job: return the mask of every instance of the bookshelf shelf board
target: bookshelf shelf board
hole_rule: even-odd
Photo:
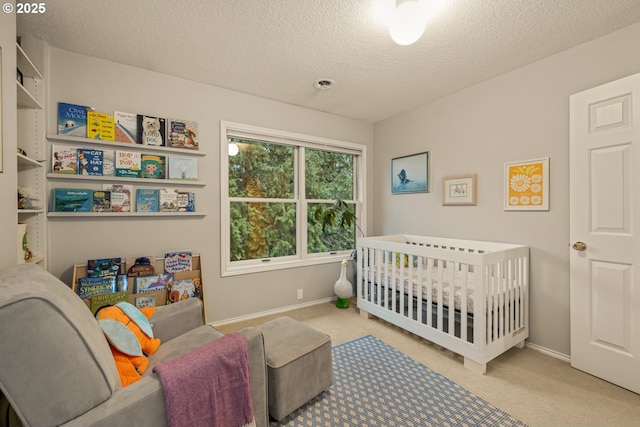
[[[45,79],[29,58],[19,44],[16,44],[17,52],[17,67],[21,72],[24,77],[35,78],[42,80]]]
[[[82,217],[96,219],[94,218],[111,217],[125,218],[138,217],[157,217],[161,218],[174,217],[186,217],[197,218],[206,216],[206,213],[202,212],[48,212],[47,215],[50,218],[80,218]]]
[[[198,150],[193,150],[165,147],[158,147],[149,145],[135,144],[112,141],[104,141],[86,138],[68,136],[53,134],[48,134],[47,139],[51,141],[57,141],[81,146],[87,144],[108,147],[114,147],[118,149],[128,149],[143,152],[163,153],[169,155],[177,155],[203,157],[206,156],[206,153]]]
[[[204,187],[206,184],[200,181],[179,180],[165,179],[133,178],[114,176],[92,175],[62,174],[63,173],[48,173],[47,178],[51,180],[70,180],[91,181],[114,182],[127,182],[146,185],[167,187],[180,186],[189,186]]]
[[[19,169],[25,168],[36,167],[43,167],[44,165],[43,163],[33,159],[27,156],[17,153],[18,165]]]
[[[17,107],[20,109],[34,109],[43,110],[42,104],[37,100],[33,96],[20,82],[16,81],[17,87]]]
[[[20,215],[35,215],[45,213],[45,210],[41,208],[42,209],[17,209],[17,213]]]

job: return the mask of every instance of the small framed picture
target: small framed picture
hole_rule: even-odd
[[[445,206],[475,206],[477,203],[477,198],[476,194],[477,188],[477,174],[468,174],[466,175],[456,175],[443,177],[442,184],[443,200],[442,204]]]
[[[531,160],[505,163],[504,170],[504,211],[549,211],[549,157]]]
[[[429,192],[429,161],[430,159],[429,152],[419,153],[392,159],[391,166],[391,190],[392,194],[400,194],[424,192]]]

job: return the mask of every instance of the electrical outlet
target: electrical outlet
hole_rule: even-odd
[[[297,292],[297,299],[303,299],[303,289],[298,289]]]

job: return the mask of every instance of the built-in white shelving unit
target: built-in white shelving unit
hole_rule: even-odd
[[[24,153],[17,153],[17,164],[18,186],[27,190],[30,196],[21,209],[16,202],[19,223],[27,225],[28,247],[32,254],[32,258],[28,262],[41,263],[46,269],[47,253],[47,214],[46,167],[45,110],[45,78],[25,52],[21,45],[17,44],[17,67],[22,75],[22,81],[16,79],[17,91],[18,133],[17,147]],[[19,247],[18,252],[23,248]]]

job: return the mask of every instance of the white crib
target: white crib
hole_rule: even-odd
[[[484,374],[488,362],[514,346],[522,347],[529,334],[528,308],[529,294],[529,247],[520,245],[407,235],[392,235],[357,239],[357,304],[362,316],[374,315],[463,356],[467,368]]]

